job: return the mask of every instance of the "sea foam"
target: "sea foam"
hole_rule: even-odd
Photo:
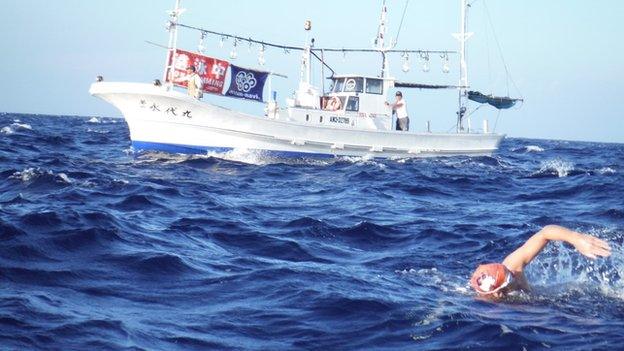
[[[11,125],[3,127],[4,128],[0,129],[0,133],[7,135],[13,134],[18,131],[21,130],[32,130],[32,126],[28,124],[22,123],[12,123]]]
[[[574,166],[571,162],[558,159],[543,161],[540,166],[540,170],[536,174],[555,173],[559,178],[569,176],[570,172],[574,170]]]

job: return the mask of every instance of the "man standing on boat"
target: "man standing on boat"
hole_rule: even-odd
[[[405,131],[409,131],[409,120],[406,103],[400,91],[395,92],[395,98],[396,98],[395,102],[391,104],[385,101],[386,106],[391,107],[392,111],[397,114],[396,126],[396,130]]]
[[[199,100],[202,96],[202,86],[203,86],[201,77],[197,74],[196,69],[193,65],[187,67],[187,75],[180,80],[182,82],[187,82],[187,94]]]

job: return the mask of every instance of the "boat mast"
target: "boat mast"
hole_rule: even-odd
[[[463,123],[463,118],[467,109],[467,97],[468,81],[466,57],[466,41],[474,34],[467,31],[467,13],[469,6],[466,0],[460,0],[461,10],[461,15],[460,32],[452,35],[459,41],[460,47],[460,71],[459,86],[458,107],[457,132],[461,132],[464,130]]]
[[[300,78],[300,83],[306,83],[311,86],[312,75],[311,52],[314,41],[313,39],[310,39],[310,32],[312,28],[311,20],[306,20],[304,23],[304,29],[306,32],[306,40],[304,48],[302,55],[301,67]]]
[[[163,77],[163,82],[167,82],[167,79],[170,71],[173,72],[173,68],[175,64],[174,60],[176,52],[177,46],[177,32],[178,28],[177,24],[179,19],[179,17],[184,10],[180,8],[181,0],[176,0],[175,6],[174,10],[169,12],[170,19],[167,24],[167,28],[169,32],[169,38],[168,49]],[[173,82],[169,82],[168,86],[170,89],[173,85]]]
[[[374,42],[375,43],[374,47],[381,52],[383,60],[382,64],[381,77],[386,78],[390,76],[389,64],[386,51],[391,48],[390,46],[386,47],[385,44],[385,40],[387,32],[387,13],[386,0],[382,0],[382,8],[380,18],[380,22],[377,35]]]

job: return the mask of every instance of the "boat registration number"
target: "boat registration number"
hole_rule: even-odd
[[[348,124],[350,123],[350,118],[346,117],[335,116],[331,116],[329,120],[329,121],[333,123]]]

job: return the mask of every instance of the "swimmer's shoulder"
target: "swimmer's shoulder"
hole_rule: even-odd
[[[513,280],[514,290],[519,290],[527,292],[531,292],[531,288],[529,284],[523,271],[515,271],[517,272],[512,272],[513,276]]]

